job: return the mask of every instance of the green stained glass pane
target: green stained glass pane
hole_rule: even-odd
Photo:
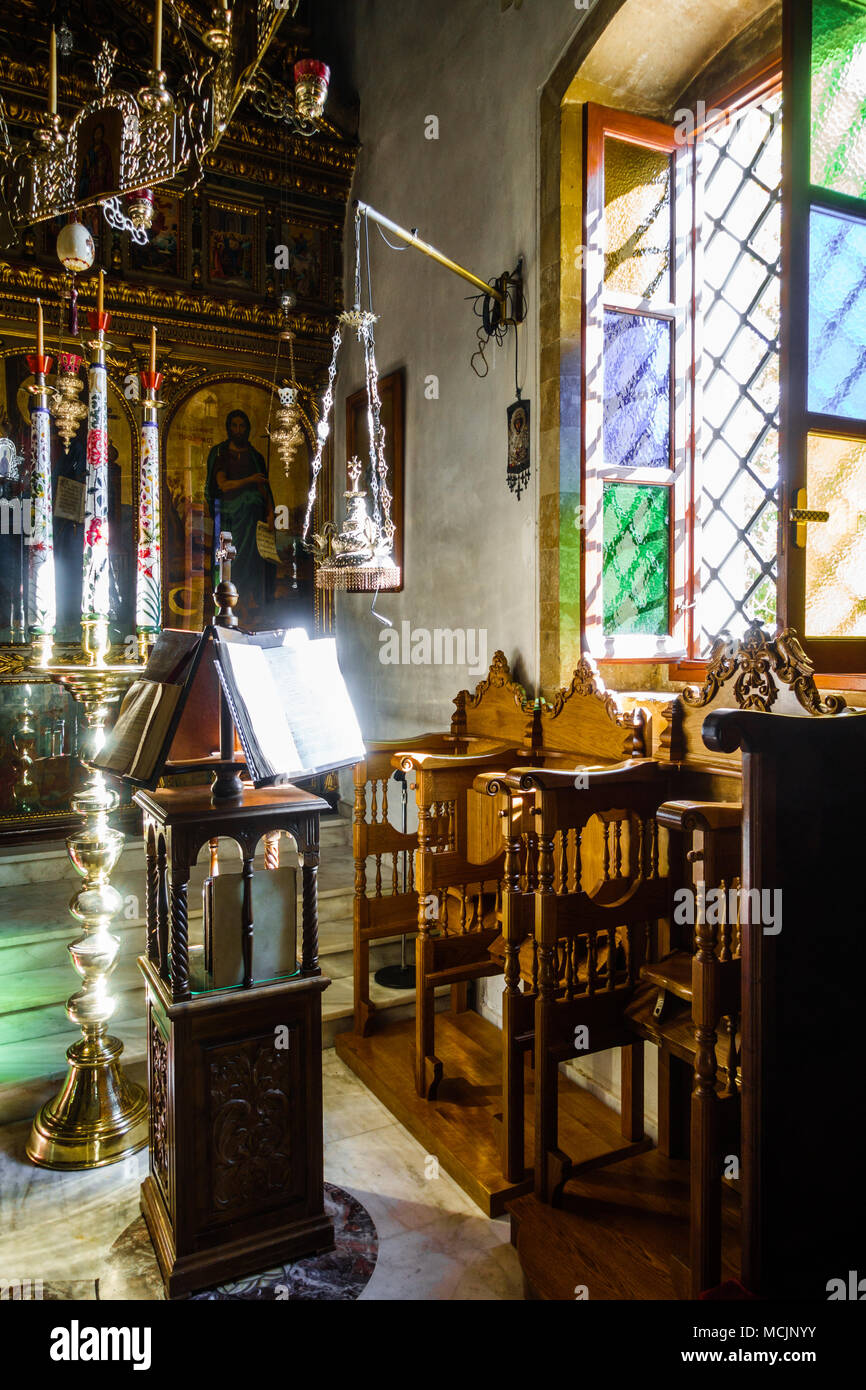
[[[811,181],[813,185],[860,198],[866,196],[866,4],[861,0],[813,0],[812,39],[812,94]]]
[[[603,619],[605,636],[638,634],[663,635],[669,633],[669,536],[670,532],[669,489],[655,486],[616,483],[603,486]]]
[[[608,137],[605,141],[604,169],[605,287],[606,292],[633,294],[645,299],[670,300],[671,232],[671,155]]]

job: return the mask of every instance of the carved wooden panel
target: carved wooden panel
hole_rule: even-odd
[[[245,1216],[272,1205],[284,1205],[295,1193],[300,1197],[303,1191],[299,1178],[303,1171],[303,1109],[300,1087],[301,1037],[297,1024],[289,1025],[288,1047],[276,1047],[274,1033],[206,1050],[210,1145],[210,1218],[242,1211]]]
[[[712,653],[705,681],[701,687],[687,687],[663,715],[667,726],[660,742],[673,761],[684,761],[694,766],[739,768],[741,761],[740,749],[729,752],[720,748],[708,749],[703,738],[704,721],[710,713],[723,709],[738,709],[776,714],[828,716],[839,712],[846,706],[843,697],[833,696],[824,699],[815,685],[813,664],[806,655],[794,630],[788,627],[772,638],[758,623],[753,622],[740,642],[718,641]]]
[[[150,1143],[151,1169],[160,1186],[169,1209],[171,1205],[168,1127],[168,1043],[151,1012],[150,1021]]]
[[[614,695],[607,691],[592,660],[583,655],[574,671],[570,685],[562,689],[541,711],[541,733],[543,750],[547,754],[558,752],[574,755],[578,762],[581,754],[590,763],[607,759],[617,761],[644,755],[643,722],[639,711],[625,712],[620,708]]]
[[[453,699],[456,707],[452,720],[452,733],[479,736],[486,735],[504,741],[513,740],[516,747],[531,737],[533,703],[522,685],[513,679],[507,659],[502,651],[496,650],[488,674],[476,687],[475,692],[462,691]]]

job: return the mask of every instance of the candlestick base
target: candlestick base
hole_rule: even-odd
[[[95,619],[81,619],[82,634],[82,644],[88,658],[88,664],[92,667],[105,667],[105,658],[110,648],[107,618],[100,617]]]
[[[57,113],[43,113],[38,126],[34,130],[32,134],[33,145],[41,152],[59,147],[64,144],[66,137],[61,118]]]
[[[31,638],[31,663],[35,668],[44,669],[50,665],[53,655],[54,640],[52,634],[42,634]]]
[[[34,1121],[26,1151],[33,1164],[57,1170],[74,1170],[106,1166],[134,1154],[147,1144],[149,1131],[148,1100],[145,1090],[125,1077],[118,1063],[124,1044],[100,1028],[70,1047],[66,1053],[71,1068],[61,1092],[42,1107]]]
[[[151,69],[148,75],[148,84],[140,89],[137,94],[138,105],[150,114],[167,110],[174,106],[174,99],[166,86],[166,75],[164,71],[158,71]]]
[[[26,1152],[35,1164],[54,1169],[77,1169],[105,1166],[141,1149],[148,1140],[148,1110],[146,1092],[123,1075],[119,1060],[124,1045],[107,1031],[117,1003],[107,988],[121,944],[108,928],[124,901],[108,880],[124,846],[125,835],[109,825],[108,816],[119,805],[119,794],[107,786],[101,773],[92,769],[88,782],[73,799],[73,809],[82,815],[82,826],[66,839],[69,857],[84,881],[70,902],[70,912],[84,933],[68,946],[72,965],[83,984],[67,1001],[66,1014],[81,1030],[83,1037],[66,1051],[70,1066],[65,1082],[56,1095],[41,1108],[34,1122]],[[144,669],[133,663],[106,666],[103,659],[108,648],[106,620],[96,619],[83,623],[83,639],[91,665],[64,664],[41,668],[83,705],[87,728],[84,760],[94,757],[103,744],[109,712]]]

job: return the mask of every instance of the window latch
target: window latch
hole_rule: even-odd
[[[807,504],[807,493],[805,488],[799,488],[796,494],[796,505],[789,510],[789,521],[795,524],[794,544],[800,549],[804,549],[806,545],[806,533],[808,524],[829,522],[830,513],[826,510],[810,509]]]

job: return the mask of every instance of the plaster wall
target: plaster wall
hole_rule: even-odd
[[[413,250],[391,252],[371,226],[372,269],[378,366],[382,375],[403,364],[406,368],[405,587],[400,594],[381,595],[376,607],[398,627],[406,619],[416,628],[480,628],[486,639],[486,664],[501,647],[533,694],[538,670],[538,549],[537,540],[538,90],[586,14],[568,0],[535,0],[503,13],[499,0],[445,0],[437,6],[361,0],[347,8],[327,2],[335,23],[344,22],[343,79],[360,92],[360,151],[354,193],[487,280],[524,258],[528,319],[519,332],[519,377],[522,393],[532,401],[534,456],[530,488],[519,501],[506,488],[506,408],[515,396],[513,330],[504,347],[488,349],[489,375],[480,381],[470,367],[478,323],[466,298],[473,288]],[[370,612],[370,596],[337,596],[337,632],[341,658],[367,737],[393,737],[446,726],[455,692],[482,679],[465,666],[382,665],[379,625]],[[364,381],[359,350],[354,342],[345,351],[336,397],[335,478],[343,479],[345,398]],[[348,227],[346,298],[351,301],[353,236]],[[425,138],[430,116],[438,119],[438,139]]]

